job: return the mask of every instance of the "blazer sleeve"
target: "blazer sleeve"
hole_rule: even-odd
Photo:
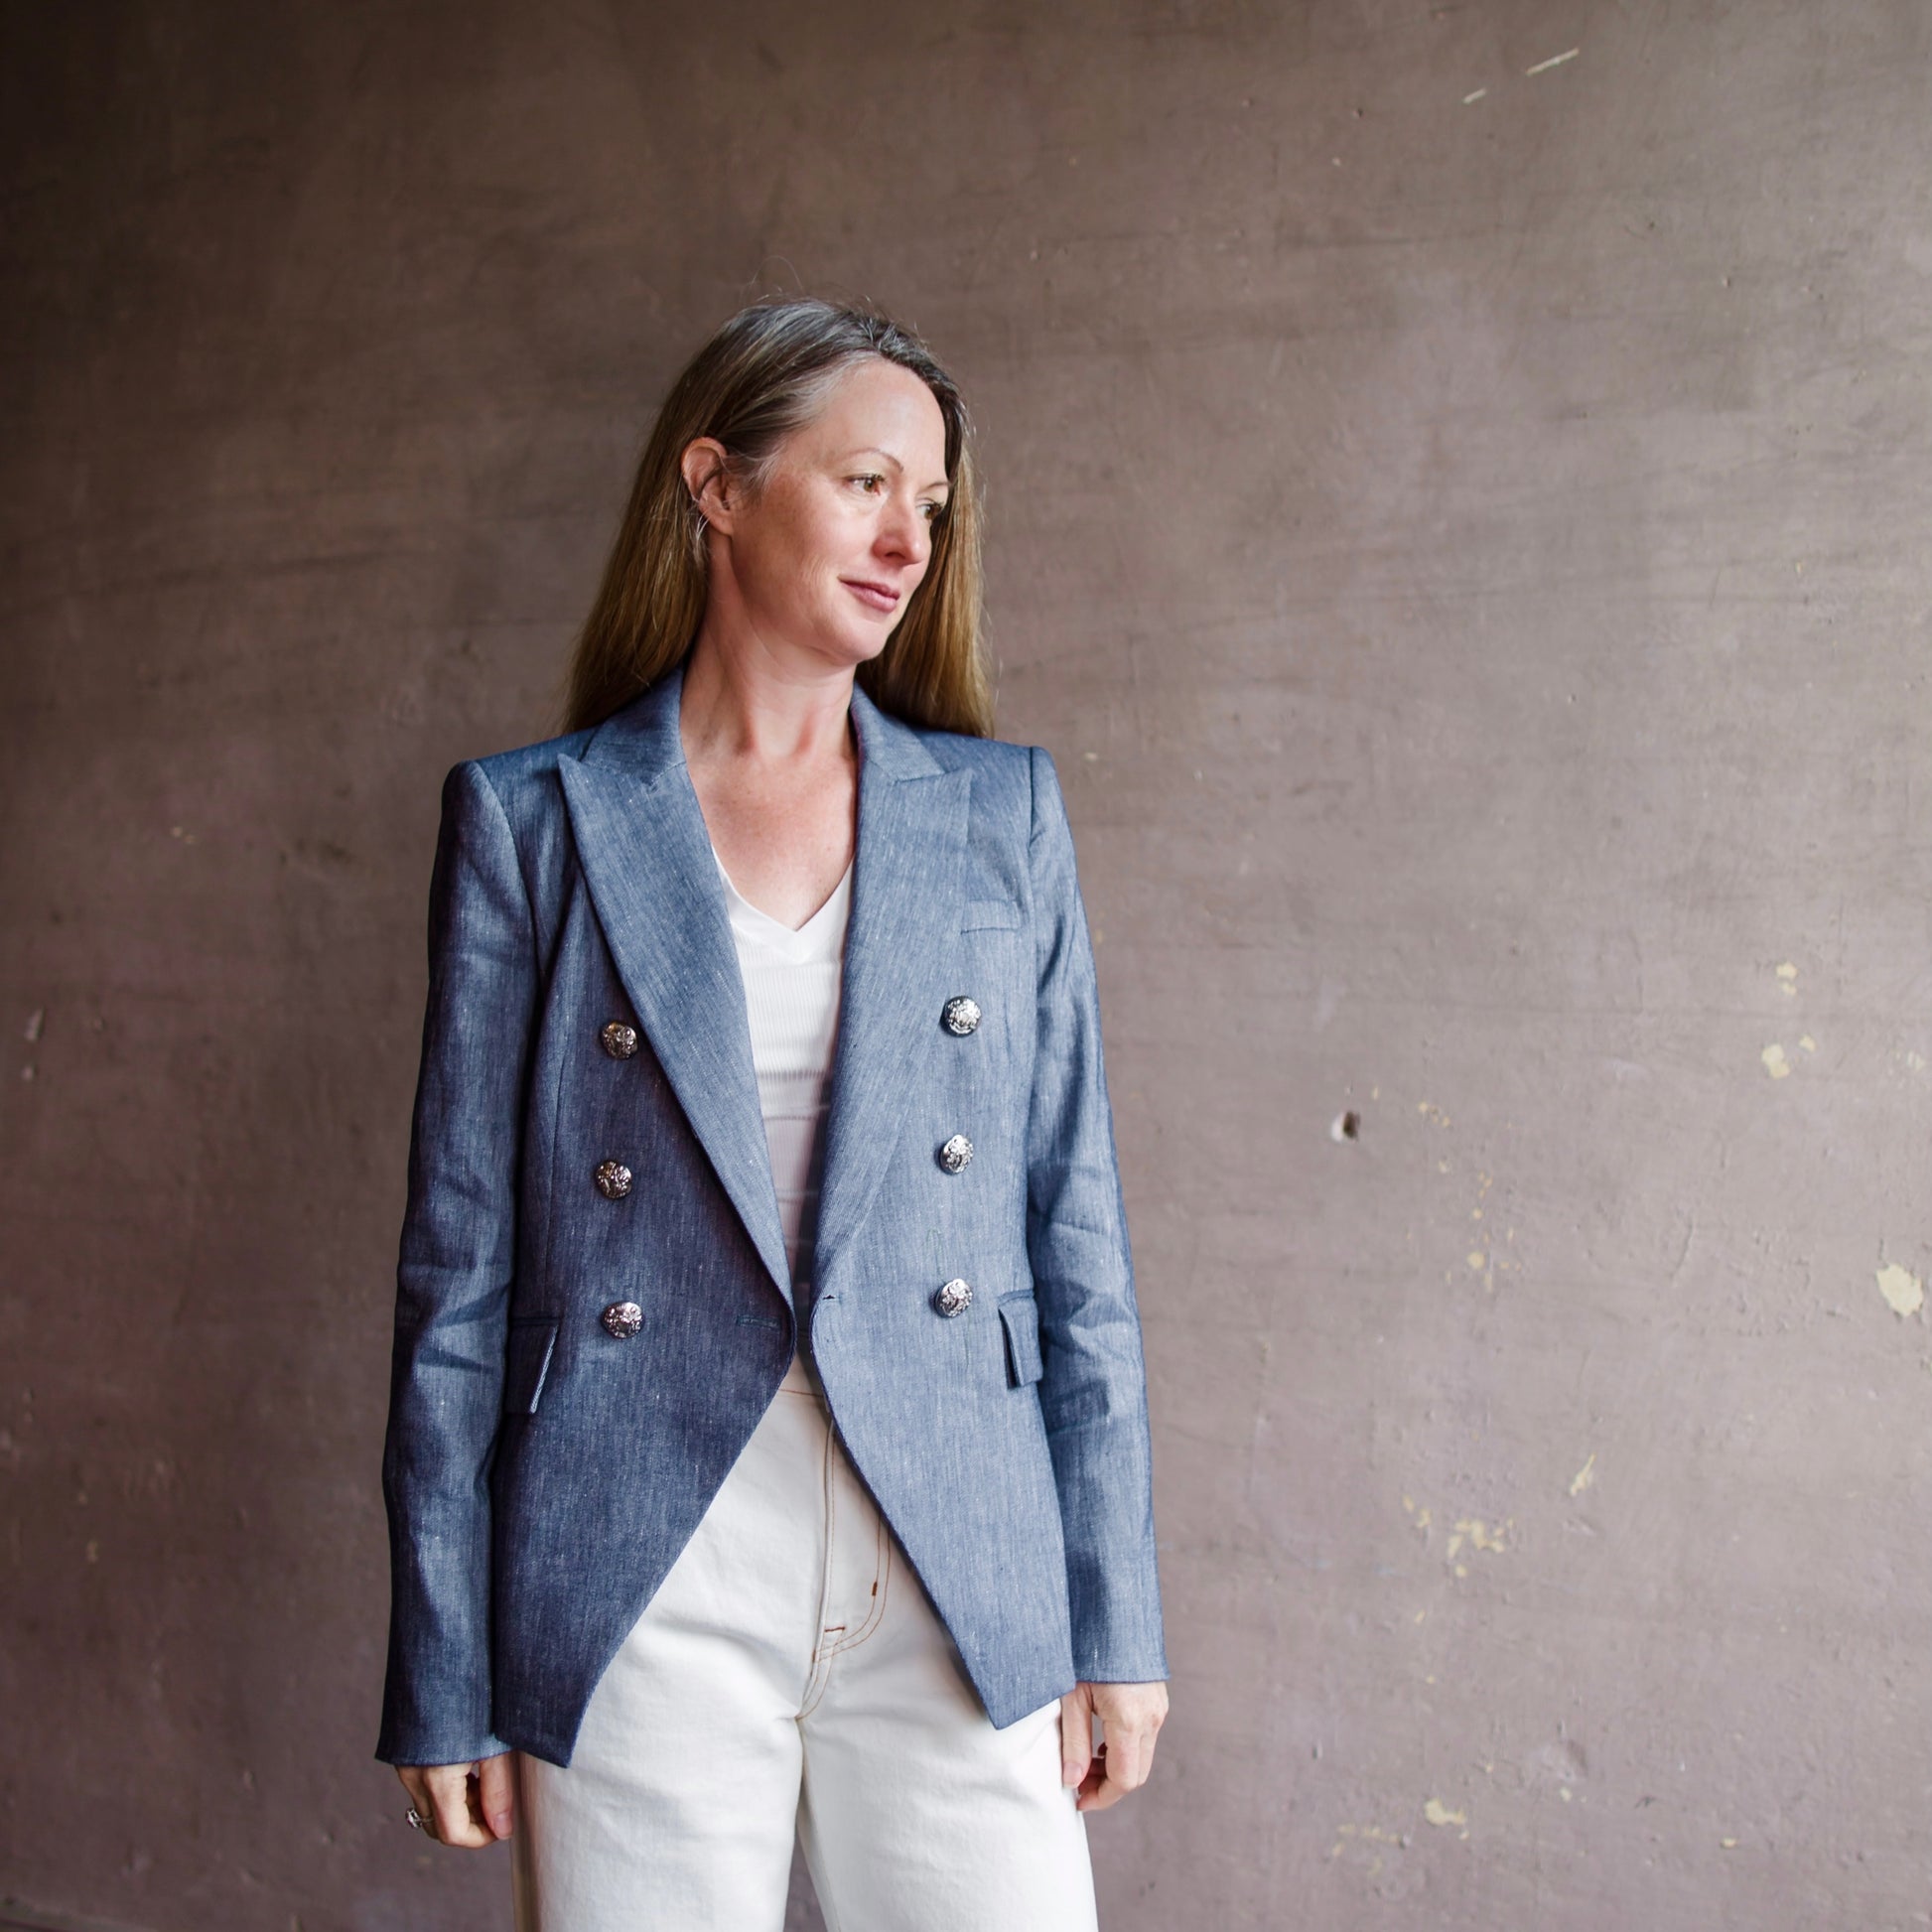
[[[1067,1559],[1074,1663],[1080,1680],[1092,1682],[1149,1682],[1167,1678],[1152,1510],[1150,1442],[1141,1333],[1102,1051],[1095,969],[1062,793],[1050,754],[1034,747],[1030,859],[1037,936],[1036,1049],[1028,1134],[1028,1247],[1041,1328],[1044,1370],[1039,1393],[1060,1503]]]
[[[428,992],[399,1255],[390,1404],[381,1477],[390,1530],[392,1593],[386,1680],[377,1757],[395,1764],[468,1762],[508,1748],[491,1734],[490,1528],[489,1468],[499,1418],[508,1297],[515,1256],[519,1127],[538,984],[531,904],[502,803],[483,766],[467,760],[446,781],[430,897]]]

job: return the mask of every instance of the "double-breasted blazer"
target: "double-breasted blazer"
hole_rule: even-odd
[[[431,893],[429,989],[401,1243],[384,1487],[392,1537],[392,1610],[379,1758],[450,1764],[515,1747],[567,1765],[589,1697],[753,1433],[806,1332],[840,1438],[952,1637],[992,1723],[1003,1726],[1084,1680],[1145,1682],[1164,1677],[1142,1346],[1103,1062],[1094,968],[1059,781],[1044,750],[907,727],[855,689],[851,709],[860,758],[857,845],[809,1289],[789,1278],[725,893],[680,745],[678,669],[597,728],[456,766],[448,775]],[[946,1025],[948,1003],[965,997],[981,1014],[969,1032]],[[975,1151],[957,1173],[936,1156],[960,1132]]]

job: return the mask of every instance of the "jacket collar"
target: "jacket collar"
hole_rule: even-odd
[[[726,896],[682,749],[678,723],[684,670],[680,664],[596,730],[579,759],[560,758],[559,766],[578,854],[618,973],[669,1083],[780,1294],[792,1296]],[[860,754],[858,833],[838,1031],[830,1078],[812,1275],[822,1284],[860,1227],[897,1144],[922,1034],[936,1032],[961,914],[970,772],[941,765],[915,731],[884,712],[855,685],[850,709]]]

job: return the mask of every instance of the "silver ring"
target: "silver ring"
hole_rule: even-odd
[[[406,1821],[412,1829],[422,1832],[428,1830],[428,1822],[412,1804],[405,1813]]]

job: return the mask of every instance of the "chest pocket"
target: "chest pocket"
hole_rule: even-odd
[[[960,926],[961,931],[989,929],[1018,929],[1022,923],[1021,907],[1015,901],[1005,898],[980,898],[965,900]]]

